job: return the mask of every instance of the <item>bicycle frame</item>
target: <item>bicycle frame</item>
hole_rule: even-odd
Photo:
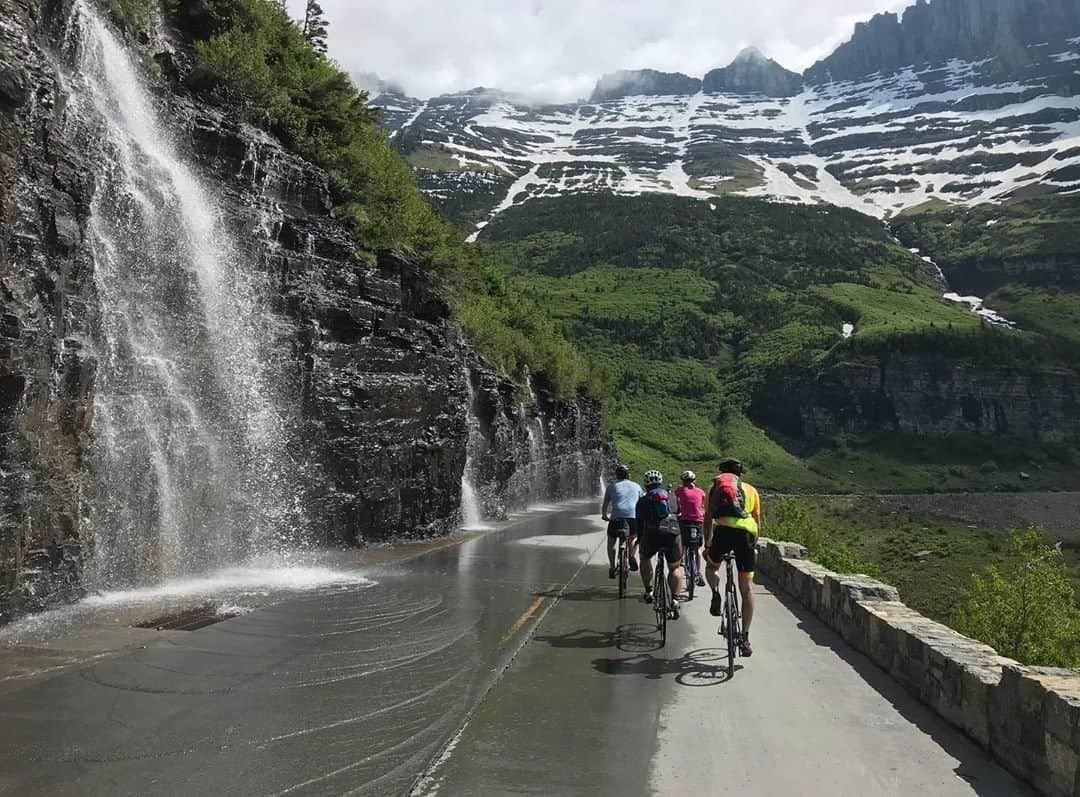
[[[726,577],[723,617],[720,634],[726,637],[727,646],[728,672],[729,677],[733,676],[736,656],[740,655],[739,644],[741,637],[741,615],[739,603],[739,592],[735,570],[735,558],[733,554],[726,554],[723,558],[725,563]]]
[[[684,573],[686,581],[687,596],[689,600],[693,600],[696,584],[696,580],[700,574],[699,546],[687,545],[684,554]],[[699,527],[698,532],[697,540],[701,540]]]
[[[618,594],[620,599],[624,598],[626,593],[629,575],[629,556],[628,552],[629,544],[629,525],[623,527],[625,530],[625,536],[620,535],[617,550],[618,590]]]

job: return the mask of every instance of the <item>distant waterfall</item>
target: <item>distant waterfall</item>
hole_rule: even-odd
[[[135,62],[90,1],[75,0],[69,27],[66,80],[73,99],[68,120],[86,146],[102,151],[88,226],[100,312],[91,463],[95,486],[86,503],[95,547],[88,582],[97,589],[188,575],[295,543],[303,535],[302,500],[291,476],[286,444],[289,422],[279,408],[280,366],[286,353],[276,352],[261,304],[260,281],[223,226],[214,198],[178,153],[168,127]]]
[[[484,522],[482,506],[475,485],[474,460],[477,447],[483,439],[475,409],[475,393],[468,368],[465,368],[463,375],[467,393],[467,421],[468,437],[466,447],[466,459],[461,481],[461,502],[462,524],[465,529],[480,530],[487,528]]]

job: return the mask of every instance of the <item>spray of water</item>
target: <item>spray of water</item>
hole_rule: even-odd
[[[75,0],[68,29],[65,78],[72,101],[67,112],[74,134],[101,157],[88,226],[100,312],[91,465],[95,485],[86,503],[95,548],[87,581],[99,590],[184,577],[296,543],[303,535],[302,500],[292,482],[287,446],[289,422],[279,393],[287,352],[277,351],[264,305],[264,285],[228,233],[215,200],[180,153],[160,106],[125,47],[89,0]]]

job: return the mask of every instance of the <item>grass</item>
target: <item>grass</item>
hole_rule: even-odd
[[[999,308],[1008,318],[1026,329],[1034,330],[1050,337],[1060,338],[1071,344],[1080,344],[1080,293],[1055,287],[1040,287],[1011,283],[1000,288],[986,298],[993,308]]]
[[[804,453],[806,465],[835,485],[834,492],[845,492],[849,487],[857,491],[912,492],[1051,490],[1080,490],[1080,462],[1075,451],[1066,446],[1032,445],[1026,441],[967,434],[956,434],[942,438],[892,432],[881,432],[868,435],[839,435],[817,443]]]
[[[810,288],[813,293],[843,309],[845,315],[855,326],[855,335],[862,339],[879,338],[935,327],[959,330],[977,330],[981,324],[979,317],[965,308],[942,298],[939,289],[924,284],[903,282],[887,288],[878,284],[868,285],[840,283]]]

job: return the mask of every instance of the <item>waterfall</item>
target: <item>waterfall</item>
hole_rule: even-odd
[[[475,393],[467,366],[464,370],[464,382],[467,393],[467,430],[466,459],[461,480],[461,507],[463,528],[470,530],[481,530],[489,528],[484,522],[482,507],[475,485],[475,474],[474,461],[475,453],[483,437],[475,410]]]
[[[224,226],[215,200],[180,154],[160,108],[132,57],[90,1],[75,0],[68,29],[64,78],[72,98],[67,117],[79,139],[101,156],[87,228],[100,312],[94,343],[98,358],[90,462],[94,486],[87,497],[87,516],[94,544],[88,582],[96,589],[185,576],[296,544],[303,536],[302,504],[287,453],[288,422],[279,393],[288,352],[275,345],[256,268],[241,253]]]

